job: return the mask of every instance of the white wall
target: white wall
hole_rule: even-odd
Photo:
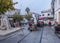
[[[41,13],[41,17],[53,17],[54,16],[50,13],[52,12],[45,12],[47,13]],[[49,16],[47,15],[50,14]],[[44,14],[44,16],[42,15]]]
[[[55,6],[54,4],[55,8],[54,6],[55,10],[55,18],[54,16],[55,21],[59,22],[59,16],[60,8],[59,10],[60,6],[60,0],[55,0]]]
[[[59,21],[59,16],[60,8],[59,10],[55,12],[55,18],[58,23]]]
[[[34,19],[34,23],[37,24],[37,20],[34,13],[33,15],[32,13],[32,15]]]
[[[60,0],[55,0],[55,6],[54,4],[55,8],[55,11],[60,8]]]

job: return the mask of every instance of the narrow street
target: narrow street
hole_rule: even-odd
[[[7,1],[3,0],[0,0],[0,43],[60,43],[60,0],[5,0]]]
[[[21,41],[18,42],[21,43],[60,43],[60,39],[55,35],[53,30],[52,29],[48,27],[44,27],[44,28],[45,29],[41,28],[41,31],[32,32],[31,34],[30,34],[25,38]]]
[[[40,28],[38,29],[40,30],[31,32],[27,30],[27,26],[26,28],[25,26],[26,29],[24,29],[24,32],[20,31],[17,32],[12,35],[11,35],[8,37],[6,37],[2,40],[0,40],[0,43],[60,43],[60,39],[55,35],[53,29],[52,29],[48,27]]]
[[[34,31],[21,41],[18,41],[18,43],[39,43],[39,42],[41,39],[42,32],[42,28],[38,28],[40,29],[38,31]]]

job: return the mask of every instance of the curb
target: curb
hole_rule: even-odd
[[[6,34],[0,35],[0,37],[4,37],[14,33],[20,30],[21,30],[23,29],[18,29],[11,32]],[[11,31],[11,30],[10,29],[10,31]]]

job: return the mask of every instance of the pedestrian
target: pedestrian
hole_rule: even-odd
[[[29,27],[28,29],[29,31],[32,26],[31,22],[30,24],[29,22]]]
[[[49,21],[49,25],[51,28],[51,21]]]
[[[21,27],[21,24],[22,23],[18,22],[18,27]]]

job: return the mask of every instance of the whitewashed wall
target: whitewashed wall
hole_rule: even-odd
[[[34,23],[37,24],[37,20],[35,14],[32,14],[32,15],[34,19]]]
[[[50,13],[52,12],[47,12],[39,14],[42,15],[40,17],[52,17],[54,16]],[[47,15],[50,14],[49,16]],[[43,15],[44,13],[44,16]]]
[[[60,6],[60,0],[55,0],[55,6],[54,4],[55,8],[54,6],[55,10],[55,18],[54,16],[55,21],[59,22],[59,18]]]

